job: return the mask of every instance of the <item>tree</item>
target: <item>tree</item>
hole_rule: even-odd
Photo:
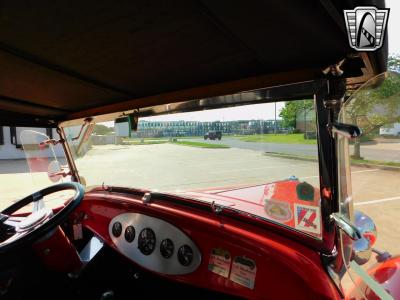
[[[296,117],[298,113],[298,112],[302,112],[306,113],[310,110],[313,109],[313,100],[294,100],[296,101],[291,101],[285,102],[285,106],[281,111],[279,115],[282,119],[282,126],[287,128],[290,127],[295,128],[296,126]]]
[[[93,130],[93,133],[97,135],[106,135],[112,133],[114,130],[114,128],[105,126],[105,125],[100,124],[96,124]]]
[[[375,134],[379,133],[380,127],[391,124],[400,122],[400,75],[396,73],[391,72],[387,78],[382,75],[368,85],[359,90],[353,95],[351,100],[344,106],[342,114],[342,122],[356,125],[362,129],[362,136],[368,139],[373,138]],[[362,159],[361,154],[361,142],[359,137],[354,141],[354,151],[352,157],[356,159]],[[390,63],[395,60],[389,59]]]
[[[397,55],[389,56],[388,61],[388,67],[390,70],[400,72],[400,56],[399,54],[395,54]]]

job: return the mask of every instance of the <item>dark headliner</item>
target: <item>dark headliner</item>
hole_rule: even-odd
[[[0,107],[2,114],[10,112],[58,120],[70,119],[85,114],[100,113],[99,107],[130,100],[127,105],[147,106],[146,97],[185,90],[184,94],[175,93],[164,99],[172,102],[237,92],[246,88],[262,88],[271,84],[287,83],[320,78],[322,69],[341,60],[354,52],[348,45],[342,14],[342,8],[354,8],[354,4],[342,1],[314,0],[258,0],[246,1],[225,0],[113,1],[28,1],[11,0],[0,3]],[[374,73],[384,72],[387,52],[383,50],[368,55]],[[362,75],[363,59],[357,58],[348,60],[345,73],[346,77],[356,77]],[[241,84],[240,80],[251,77],[262,78],[251,85]],[[357,1],[357,5],[374,4],[383,7],[383,1]],[[151,105],[164,102],[148,98]],[[275,81],[271,80],[278,73],[282,74]],[[221,88],[208,88],[219,83]],[[292,71],[305,70],[294,75]],[[272,76],[264,80],[262,76]],[[109,106],[108,113],[114,109]]]

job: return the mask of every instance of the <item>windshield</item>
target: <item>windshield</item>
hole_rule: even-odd
[[[348,274],[356,284],[357,288],[350,284],[348,278],[343,281],[344,288],[353,289],[353,294],[357,293],[366,299],[374,299],[374,295],[387,299],[380,289],[373,289],[374,285],[373,265],[383,257],[378,254],[385,252],[398,255],[399,249],[400,231],[397,229],[400,225],[398,214],[400,209],[400,74],[390,72],[378,76],[372,79],[350,97],[342,108],[339,117],[339,122],[358,126],[363,133],[358,139],[348,141],[345,137],[337,137],[339,168],[340,213],[351,221],[356,223],[356,215],[359,211],[370,217],[377,228],[378,236],[370,235],[368,239],[369,249],[374,248],[374,252],[370,258],[361,260],[356,258],[349,239],[342,235],[342,244],[346,261],[348,265]],[[379,281],[385,289],[385,283],[390,277],[382,276]],[[368,278],[368,273],[373,278]],[[389,271],[385,274],[390,275]]]
[[[88,186],[99,185],[132,187],[182,195],[210,203],[214,202],[227,208],[239,210],[302,232],[316,238],[321,238],[320,198],[315,115],[313,99],[296,101],[253,105],[148,117],[139,119],[137,131],[130,130],[128,118],[96,124],[93,133],[85,143],[75,139],[82,126],[65,127],[64,130],[71,149],[75,156],[75,161],[79,174],[85,178]]]
[[[63,149],[61,145],[44,144],[44,142],[52,138],[59,138],[55,129],[47,128],[5,127],[0,127],[0,179],[0,191],[1,195],[0,212],[17,201],[46,187],[65,181],[70,181],[70,176],[63,176],[59,174],[63,172],[68,173]],[[55,193],[43,199],[45,205],[51,208],[55,208],[63,204],[72,194],[68,191],[61,193]],[[32,208],[28,206],[19,212],[31,211]]]

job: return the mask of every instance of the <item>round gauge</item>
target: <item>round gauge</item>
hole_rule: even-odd
[[[138,240],[138,247],[142,254],[146,255],[150,255],[154,250],[156,245],[156,237],[154,231],[150,228],[145,228],[139,233]]]
[[[189,266],[191,263],[193,259],[193,251],[191,247],[187,245],[182,245],[178,250],[178,259],[182,266]]]
[[[119,222],[115,222],[112,227],[112,233],[114,236],[115,237],[119,237],[121,235],[122,231],[122,224]]]
[[[174,245],[172,241],[172,240],[167,238],[162,241],[160,247],[160,251],[162,256],[167,259],[171,257],[173,255],[174,249]]]
[[[127,228],[125,230],[125,240],[130,243],[135,239],[135,229],[134,227],[130,225],[131,226],[127,226]]]

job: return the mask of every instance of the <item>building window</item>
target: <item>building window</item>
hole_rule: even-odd
[[[4,127],[0,126],[0,145],[4,145],[4,139],[3,128]]]
[[[48,139],[53,139],[53,132],[52,128],[46,128],[46,135],[50,138]]]

